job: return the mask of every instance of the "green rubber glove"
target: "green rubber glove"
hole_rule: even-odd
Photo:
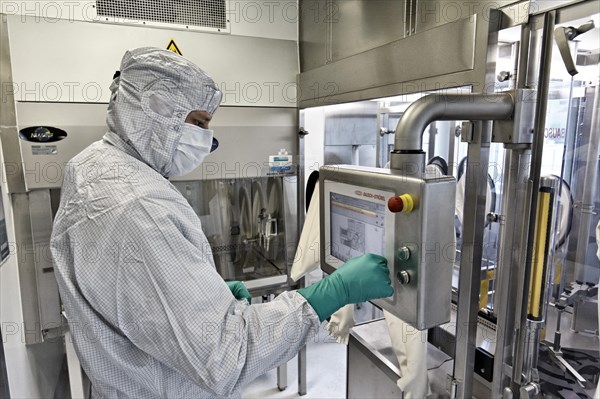
[[[247,289],[243,283],[239,281],[226,281],[226,283],[234,296],[237,300],[246,299],[250,305],[252,298],[252,297]]]
[[[326,319],[343,306],[391,296],[394,291],[392,287],[386,258],[372,254],[367,254],[351,259],[330,275],[308,287],[299,289],[297,292],[306,298],[318,315],[321,322]]]

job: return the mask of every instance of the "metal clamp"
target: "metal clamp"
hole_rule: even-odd
[[[532,89],[519,89],[511,93],[515,99],[513,119],[507,120],[498,120],[494,122],[492,132],[492,142],[510,144],[528,144],[533,142],[534,124],[534,119],[537,100],[537,91]]]

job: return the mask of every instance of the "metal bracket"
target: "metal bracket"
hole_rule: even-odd
[[[405,28],[406,26],[405,37],[407,37],[416,34],[417,16],[417,0],[407,0],[405,3]]]
[[[537,91],[532,89],[520,89],[511,92],[515,100],[514,105],[514,110],[512,119],[508,120],[500,120],[494,121],[492,132],[492,141],[507,144],[529,144],[533,142],[534,130],[534,119],[537,100]]]
[[[595,28],[593,20],[584,24],[577,28],[573,27],[559,27],[554,30],[554,36],[560,53],[568,73],[573,76],[579,73],[578,72],[571,51],[569,44],[569,41],[574,40],[577,36]]]
[[[461,128],[461,141],[467,143],[473,143],[474,135],[474,126],[472,122],[463,122]]]

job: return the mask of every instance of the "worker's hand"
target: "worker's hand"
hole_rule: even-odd
[[[237,300],[246,299],[250,305],[252,298],[252,297],[242,282],[238,281],[226,281],[226,283],[234,296]]]
[[[387,259],[381,256],[373,254],[364,254],[364,255],[351,259],[329,276],[329,278],[338,279],[345,289],[348,295],[348,299],[347,303],[354,304],[391,296],[393,292],[389,275],[389,270],[387,266]]]
[[[322,322],[343,306],[391,296],[393,292],[386,259],[382,256],[371,254],[366,254],[355,258],[351,259],[329,276],[311,286],[298,290],[298,293],[305,297],[318,315]]]

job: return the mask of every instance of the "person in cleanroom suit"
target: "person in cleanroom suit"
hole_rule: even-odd
[[[284,292],[270,303],[250,305],[248,292],[240,282],[225,283],[218,274],[198,216],[167,178],[185,174],[196,168],[210,151],[213,134],[208,125],[220,102],[221,95],[210,78],[199,68],[185,58],[165,50],[142,48],[127,52],[122,60],[120,75],[113,80],[107,117],[108,133],[70,160],[66,168],[60,206],[55,219],[51,242],[55,272],[75,348],[82,366],[92,382],[92,392],[95,397],[116,398],[191,398],[240,397],[243,386],[261,374],[289,360],[301,349],[320,322],[344,305],[389,296],[393,293],[385,258],[368,254],[351,260],[324,280],[297,291]]]

